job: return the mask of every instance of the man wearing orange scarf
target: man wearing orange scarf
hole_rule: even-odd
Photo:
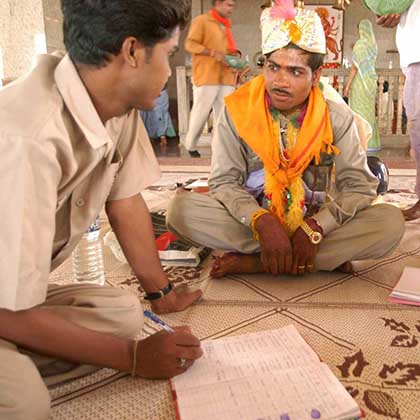
[[[192,56],[193,107],[191,111],[188,132],[184,144],[192,157],[201,157],[197,149],[197,144],[209,114],[213,108],[213,116],[215,122],[223,107],[223,101],[225,96],[233,92],[235,81],[235,72],[226,64],[225,55],[230,54],[236,54],[237,48],[232,34],[230,17],[233,12],[235,0],[212,0],[213,8],[207,13],[196,17],[192,22],[185,44],[185,48]]]
[[[217,125],[214,139],[209,195],[180,192],[171,203],[168,212],[168,225],[173,232],[195,243],[231,252],[215,261],[212,271],[213,277],[220,277],[228,273],[249,272],[264,272],[300,275],[318,270],[350,269],[352,260],[379,258],[395,248],[404,233],[404,222],[399,208],[384,204],[371,205],[376,197],[377,180],[368,168],[365,154],[362,150],[351,110],[344,104],[333,102],[325,98],[319,81],[325,48],[325,37],[319,17],[313,11],[293,8],[293,1],[276,1],[272,8],[265,9],[261,16],[262,36],[262,48],[266,61],[263,74],[253,79],[225,99],[225,108]],[[329,182],[333,164],[335,168],[334,188],[330,188]]]

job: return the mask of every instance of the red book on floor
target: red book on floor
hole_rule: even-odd
[[[165,232],[156,239],[156,246],[158,251],[166,251],[171,242],[178,240],[178,237],[174,234],[170,232]]]

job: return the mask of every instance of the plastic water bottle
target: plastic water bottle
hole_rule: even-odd
[[[103,286],[105,283],[105,279],[104,264],[102,240],[100,236],[100,220],[98,215],[94,222],[90,225],[88,230],[82,237],[79,243],[72,254],[73,268],[75,282],[94,284]]]

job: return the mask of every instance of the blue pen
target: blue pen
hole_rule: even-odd
[[[161,319],[155,314],[150,311],[146,310],[144,310],[144,316],[145,316],[154,322],[159,325],[165,330],[171,332],[175,332],[175,330],[168,325]]]

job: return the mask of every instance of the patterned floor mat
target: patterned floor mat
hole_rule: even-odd
[[[420,343],[420,308],[387,303],[387,297],[398,279],[405,265],[420,267],[420,223],[408,223],[403,241],[393,254],[379,261],[368,261],[356,263],[357,272],[351,275],[339,273],[315,273],[298,279],[290,277],[276,278],[266,275],[230,276],[217,280],[209,279],[207,266],[196,268],[173,268],[168,270],[169,277],[176,285],[189,288],[202,287],[204,298],[195,306],[181,313],[165,315],[164,319],[171,325],[189,325],[200,339],[214,339],[225,336],[281,327],[293,323],[308,342],[331,368],[366,412],[367,419],[394,419],[417,420],[420,409]],[[137,379],[106,369],[102,369],[86,377],[58,386],[51,390],[53,405],[52,420],[94,420],[175,419],[168,381],[148,381]],[[107,283],[116,287],[129,288],[141,298],[143,293],[127,265],[119,263],[106,248]],[[52,275],[52,280],[63,280],[71,278],[71,267],[68,262]]]
[[[204,291],[203,299],[196,305],[183,312],[162,316],[171,325],[190,325],[194,333],[201,339],[209,339],[280,327],[293,323],[305,339],[328,365],[364,410],[368,420],[418,420],[420,411],[420,308],[388,303],[387,298],[406,265],[420,267],[420,221],[406,224],[406,233],[397,250],[382,260],[357,262],[355,274],[319,272],[299,278],[286,276],[277,278],[267,275],[233,275],[217,280],[210,279],[208,275],[209,258],[198,268],[171,267],[167,269],[169,278],[176,286],[193,289],[199,287]],[[176,420],[168,381],[146,381],[104,368],[92,374],[51,389],[53,409],[52,420]],[[117,261],[106,247],[105,260],[108,285],[131,289],[142,301],[143,292],[128,266]],[[51,275],[52,281],[67,282],[71,279],[71,265],[68,261]],[[407,194],[416,199],[412,191],[414,179],[411,175],[393,188],[409,185]],[[400,190],[393,198],[398,205],[407,205],[407,199]]]

